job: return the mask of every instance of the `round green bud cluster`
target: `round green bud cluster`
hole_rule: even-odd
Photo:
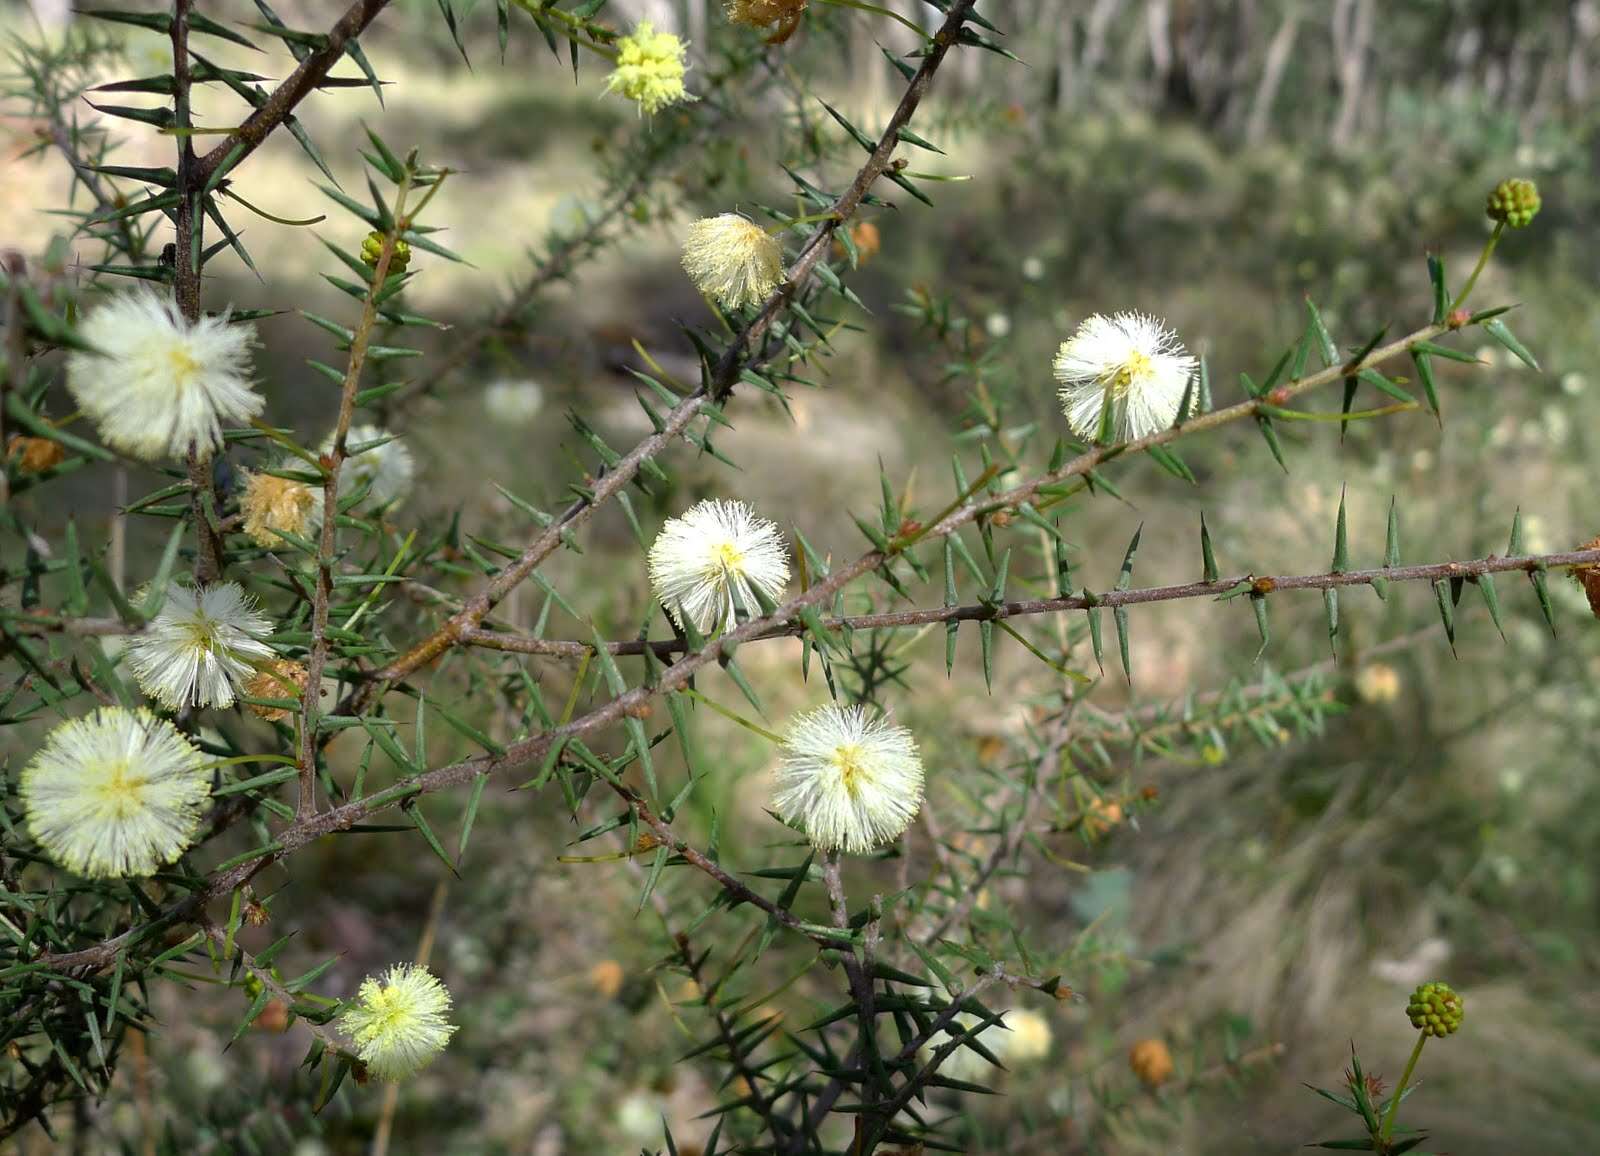
[[[375,268],[381,256],[385,238],[383,233],[374,230],[364,240],[361,249],[361,257],[364,263]],[[388,268],[388,275],[392,276],[404,273],[409,263],[411,252],[410,246],[402,240],[396,240]]]
[[[1523,179],[1507,179],[1499,183],[1489,195],[1486,209],[1488,217],[1492,220],[1505,223],[1514,228],[1525,228],[1537,214],[1541,206],[1541,199],[1534,181]]]
[[[1413,993],[1407,1007],[1407,1014],[1412,1026],[1431,1036],[1444,1036],[1458,1031],[1464,1016],[1463,999],[1447,985],[1440,982],[1428,982],[1420,985]]]

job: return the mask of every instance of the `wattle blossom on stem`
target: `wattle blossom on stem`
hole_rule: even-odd
[[[20,791],[29,832],[53,859],[80,875],[98,878],[147,875],[178,858],[191,843],[211,791],[211,773],[202,754],[171,723],[147,711],[108,707],[58,726],[21,775]]]
[[[260,639],[271,632],[271,624],[239,584],[229,582],[193,588],[175,584],[169,588],[161,613],[128,646],[129,663],[141,688],[168,709],[177,710],[187,706],[227,708],[233,705],[239,686],[252,676],[255,663],[274,657],[274,651]]]
[[[682,265],[697,288],[725,309],[734,310],[763,302],[781,282],[783,275],[782,251],[778,240],[746,218],[732,212],[694,222],[689,229],[683,246]]]
[[[1061,386],[1059,395],[1068,424],[1078,437],[1097,439],[1106,423],[1105,410],[1110,407],[1109,430],[1114,441],[1136,440],[1171,426],[1198,364],[1170,329],[1154,318],[1139,313],[1127,312],[1108,316],[1096,314],[1087,319],[1059,349],[1054,362],[1054,374]]]
[[[254,327],[207,316],[192,325],[181,316],[174,301],[146,288],[116,295],[92,310],[81,325],[81,334],[98,352],[74,351],[67,360],[67,386],[76,402],[94,422],[105,442],[115,449],[147,461],[184,457],[191,449],[208,459],[221,447],[223,423],[242,424],[261,414],[265,403],[250,381]]]
[[[618,55],[615,69],[608,78],[606,88],[634,101],[643,114],[651,115],[672,104],[696,100],[686,89],[684,82],[686,70],[685,58],[687,47],[677,36],[666,32],[657,32],[650,21],[640,21],[630,35],[617,40]]]
[[[855,854],[868,853],[900,837],[921,807],[924,776],[922,763],[910,731],[883,718],[873,718],[863,706],[843,707],[830,704],[795,717],[786,735],[773,806],[784,821],[801,829],[819,850],[841,850]]]
[[[443,1050],[457,1029],[444,1018],[453,1002],[446,986],[422,964],[400,964],[389,967],[380,977],[368,977],[361,985],[356,999],[339,1020],[339,1027],[354,1042],[357,1055],[371,1073],[391,1083],[406,1079],[427,1065]]]
[[[649,574],[656,597],[680,625],[689,620],[703,633],[733,627],[739,607],[754,617],[762,612],[755,591],[776,602],[790,580],[787,551],[776,524],[758,517],[744,502],[708,500],[702,501],[681,516],[667,521],[652,545],[648,557]]]

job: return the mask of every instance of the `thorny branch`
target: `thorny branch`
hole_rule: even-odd
[[[1240,575],[1206,581],[1145,588],[1134,588],[1054,598],[952,606],[821,619],[827,629],[871,630],[901,628],[962,621],[992,621],[1086,609],[1115,607],[1241,594],[1264,598],[1279,591],[1301,589],[1331,589],[1393,581],[1477,580],[1485,575],[1508,571],[1535,571],[1572,566],[1591,565],[1600,560],[1600,550],[1581,550],[1549,555],[1493,556],[1467,561],[1276,576]],[[594,645],[577,641],[545,639],[503,632],[474,630],[462,637],[465,644],[499,651],[578,658],[594,652]],[[614,655],[640,655],[648,647],[660,658],[686,650],[684,642],[673,640],[607,642],[606,649]],[[807,628],[803,623],[782,622],[745,640],[756,641],[805,635]]]
[[[661,430],[644,440],[597,480],[591,496],[575,501],[509,565],[436,631],[379,672],[380,679],[389,683],[406,677],[460,642],[463,633],[477,628],[492,609],[561,546],[566,536],[589,520],[593,513],[628,485],[644,464],[677,439],[708,404],[722,404],[749,363],[751,345],[761,343],[781,311],[811,276],[840,225],[852,217],[873,184],[890,165],[890,158],[900,142],[899,130],[910,121],[976,0],[956,0],[865,165],[832,207],[829,218],[815,228],[786,273],[786,282],[774,291],[754,318],[744,325],[710,371],[708,381],[677,404],[664,419]]]

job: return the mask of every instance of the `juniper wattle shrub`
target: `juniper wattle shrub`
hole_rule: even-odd
[[[650,1149],[791,1153],[950,1149],[961,1102],[1071,1037],[1074,991],[1106,953],[995,899],[994,885],[1059,862],[1046,837],[1107,838],[1157,801],[1124,779],[1118,758],[1180,752],[1094,704],[1098,688],[1134,677],[1130,639],[1143,605],[1203,598],[1247,603],[1266,647],[1269,605],[1317,591],[1338,648],[1347,587],[1429,583],[1450,640],[1468,586],[1500,623],[1496,574],[1525,575],[1548,617],[1550,570],[1592,574],[1600,549],[1530,553],[1517,523],[1507,553],[1402,565],[1396,516],[1381,567],[1356,564],[1343,504],[1327,529],[1333,561],[1314,574],[1226,574],[1203,520],[1185,582],[1141,585],[1138,527],[1110,548],[1076,546],[1075,518],[1145,458],[1186,486],[1202,480],[1178,451],[1232,422],[1260,433],[1260,469],[1290,468],[1290,429],[1336,438],[1348,425],[1443,411],[1444,369],[1485,339],[1532,363],[1502,307],[1472,293],[1503,231],[1529,226],[1541,202],[1531,182],[1512,179],[1490,194],[1483,260],[1458,287],[1438,257],[1403,328],[1337,335],[1309,301],[1295,333],[1224,387],[1194,334],[1111,297],[1062,324],[1055,357],[1008,366],[1047,419],[1013,422],[981,373],[944,482],[891,476],[853,503],[859,542],[817,546],[827,510],[757,500],[731,467],[689,486],[684,473],[732,466],[717,440],[744,410],[788,410],[852,331],[883,325],[857,295],[858,271],[913,213],[938,213],[940,94],[951,58],[984,54],[1005,65],[1004,30],[973,0],[926,0],[918,21],[854,0],[716,5],[703,44],[594,0],[513,0],[495,7],[499,43],[529,37],[604,85],[593,96],[605,188],[579,226],[552,234],[507,306],[463,336],[427,314],[412,286],[460,260],[446,242],[449,168],[376,132],[318,140],[301,113],[350,86],[384,88],[360,43],[391,19],[388,0],[359,0],[324,29],[293,30],[262,0],[244,26],[209,0],[177,0],[167,9],[99,8],[63,38],[16,42],[11,101],[42,126],[39,145],[71,164],[70,232],[4,261],[5,562],[0,581],[9,784],[0,817],[0,1133],[84,1123],[171,1020],[177,984],[220,988],[232,1022],[220,1037],[245,1050],[272,1024],[307,1046],[302,1073],[250,1094],[218,1127],[252,1150],[263,1103],[280,1125],[337,1105],[352,1129],[388,1137],[397,1096],[364,1085],[460,1077],[511,1022],[431,952],[440,906],[388,934],[418,949],[344,973],[336,922],[279,894],[284,878],[358,837],[369,878],[399,857],[422,857],[462,896],[485,883],[484,827],[515,829],[517,806],[567,818],[578,854],[521,834],[521,853],[633,887],[655,971],[632,987],[609,955],[585,970],[600,1004],[682,975],[674,1053],[705,1072],[705,1125],[690,1139],[645,1123]],[[634,346],[631,383],[650,432],[629,447],[574,412],[571,484],[553,496],[526,492],[520,477],[473,477],[519,518],[516,541],[490,536],[477,506],[446,510],[428,484],[441,459],[422,406],[510,332],[537,331],[539,291],[645,230],[681,257],[673,275],[705,320]],[[912,43],[884,53],[895,102],[858,125],[783,57],[807,43],[868,44],[892,22]],[[233,309],[218,286],[265,232],[317,254],[342,310],[313,313],[269,281],[264,309]],[[302,150],[330,204],[322,229],[276,218],[237,228],[268,139]],[[1202,767],[1222,762],[1231,732],[1291,738],[1264,703],[1226,701],[1194,689],[1176,727]],[[264,348],[295,330],[328,346],[306,368],[332,425],[279,426]],[[991,370],[1009,354],[979,338],[947,293],[917,286],[902,308],[924,349]],[[478,402],[495,428],[519,436],[555,419],[539,365],[493,379]],[[1001,726],[968,742],[933,727],[911,687],[965,674]],[[702,732],[731,723],[777,768],[757,807],[717,810],[730,761]],[[1152,1036],[1128,1054],[1136,1095],[1174,1095],[1207,1077]],[[638,546],[599,581],[568,582],[563,568],[614,510]],[[111,30],[161,35],[172,49],[156,74],[129,78]],[[119,494],[111,528],[69,517],[60,479]],[[1424,1036],[1456,1030],[1461,1001],[1432,986],[1414,1004]],[[244,102],[236,124],[197,126],[191,97],[204,86]],[[281,81],[234,67],[224,49],[284,47]],[[1331,702],[1283,681],[1284,715],[1314,730]],[[772,723],[767,703],[803,684],[827,700]],[[619,1110],[570,1150],[600,1152],[637,1112]],[[841,459],[871,433],[823,434],[794,431]],[[151,108],[85,95],[111,69],[110,89],[160,98]],[[807,1023],[769,1005],[791,990],[822,1011]],[[133,136],[167,162],[123,163],[115,141]],[[448,0],[442,20],[464,54],[473,28]],[[544,599],[534,627],[508,609],[532,589]],[[1000,649],[1034,666],[1025,681],[995,662]],[[1394,1143],[1360,1091],[1372,1143]],[[492,784],[524,788],[507,806],[484,802]],[[359,877],[328,890],[360,905]],[[943,664],[914,645],[942,636]],[[442,729],[462,755],[436,757]]]

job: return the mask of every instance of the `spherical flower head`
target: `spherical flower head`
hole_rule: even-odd
[[[1149,1088],[1158,1087],[1172,1077],[1175,1067],[1170,1050],[1164,1041],[1157,1037],[1136,1042],[1129,1051],[1129,1065],[1136,1077]]]
[[[289,659],[274,659],[260,666],[244,685],[244,694],[249,698],[285,700],[300,699],[309,678],[309,672],[303,664]],[[282,707],[246,704],[246,710],[268,721],[284,721],[290,717],[292,711]]]
[[[1392,703],[1398,699],[1403,685],[1401,675],[1394,667],[1382,662],[1374,662],[1361,667],[1354,678],[1355,688],[1359,697],[1365,702],[1378,704]]]
[[[1133,311],[1108,316],[1097,314],[1084,321],[1072,337],[1061,345],[1054,362],[1054,374],[1061,386],[1059,396],[1070,428],[1081,437],[1094,440],[1100,433],[1104,409],[1111,406],[1110,430],[1117,441],[1134,440],[1172,426],[1197,363],[1170,329],[1156,319]]]
[[[262,471],[245,472],[240,502],[242,527],[248,536],[259,545],[270,548],[282,547],[286,542],[275,530],[302,536],[319,520],[319,493],[308,484]],[[296,468],[296,463],[283,463],[278,468],[285,471]]]
[[[774,31],[768,43],[783,43],[798,26],[810,0],[726,0],[725,13],[730,22],[756,28],[774,27]]]
[[[356,1000],[344,1011],[338,1026],[354,1043],[358,1057],[372,1074],[393,1083],[406,1079],[430,1063],[444,1048],[457,1028],[444,1018],[452,1003],[449,991],[425,966],[416,963],[393,965],[380,977],[368,977],[361,985]]]
[[[411,248],[407,242],[397,239],[392,249],[385,277],[391,277],[402,274],[407,270],[412,253]],[[380,231],[372,231],[363,241],[360,254],[362,261],[375,269],[380,260],[385,240],[385,234]]]
[[[346,496],[362,485],[369,486],[364,503],[375,508],[387,508],[400,504],[411,492],[415,474],[415,461],[411,452],[401,439],[374,425],[362,425],[349,428],[346,438],[347,457],[341,467],[340,492]],[[332,452],[334,437],[330,434],[321,447],[323,453]]]
[[[205,758],[171,723],[145,710],[105,707],[56,727],[21,776],[20,790],[30,834],[56,862],[81,875],[94,878],[147,875],[178,858],[192,842],[212,786]]]
[[[1407,1008],[1407,1015],[1413,1027],[1430,1036],[1444,1036],[1458,1031],[1464,1017],[1464,1005],[1461,997],[1446,984],[1436,981],[1420,984],[1411,995]]]
[[[544,399],[543,389],[536,383],[531,381],[500,381],[489,385],[484,392],[483,398],[485,409],[492,420],[499,424],[507,426],[525,426],[531,423],[542,410]]]
[[[651,115],[672,104],[696,100],[684,87],[686,46],[677,36],[666,32],[656,32],[651,22],[642,20],[630,35],[620,38],[616,45],[618,52],[616,67],[607,80],[606,91],[614,91],[637,103],[642,113]]]
[[[1003,1046],[999,1054],[1010,1065],[1026,1064],[1046,1057],[1050,1052],[1053,1040],[1053,1033],[1047,1018],[1039,1012],[1024,1008],[1018,1008],[1006,1013],[1004,1024],[1010,1031],[1000,1036]]]
[[[753,222],[735,212],[695,221],[689,228],[682,251],[682,265],[698,289],[727,310],[736,310],[764,302],[783,279],[782,251],[778,240]]]
[[[1534,182],[1524,179],[1508,179],[1500,182],[1491,192],[1487,200],[1486,211],[1490,219],[1508,225],[1513,228],[1523,228],[1530,224],[1541,208],[1541,198]]]
[[[65,461],[66,449],[59,443],[49,439],[22,435],[13,435],[7,444],[7,457],[22,474],[39,474]]]
[[[758,517],[747,504],[737,501],[705,500],[665,523],[649,550],[648,569],[655,596],[680,626],[691,621],[702,634],[734,626],[739,606],[752,617],[762,613],[756,590],[774,603],[781,597],[789,578],[788,554],[776,524]]]
[[[881,717],[873,718],[862,706],[844,707],[830,704],[795,717],[786,735],[773,806],[784,821],[801,829],[818,849],[863,855],[899,838],[918,812],[922,801],[924,776],[921,760],[910,731]]]
[[[254,602],[236,582],[190,588],[175,584],[169,588],[161,613],[127,647],[130,664],[141,689],[169,709],[177,710],[189,705],[226,709],[234,703],[239,684],[253,676],[253,663],[274,657],[274,652],[260,639],[271,631],[270,621],[258,611]]]
[[[223,422],[242,423],[260,414],[265,404],[250,382],[253,326],[231,323],[225,318],[204,317],[192,326],[182,317],[173,301],[145,288],[117,295],[91,311],[80,327],[81,336],[98,351],[74,351],[67,360],[67,387],[77,403],[94,422],[108,446],[147,461],[184,457],[192,447],[204,459],[221,447]]]

